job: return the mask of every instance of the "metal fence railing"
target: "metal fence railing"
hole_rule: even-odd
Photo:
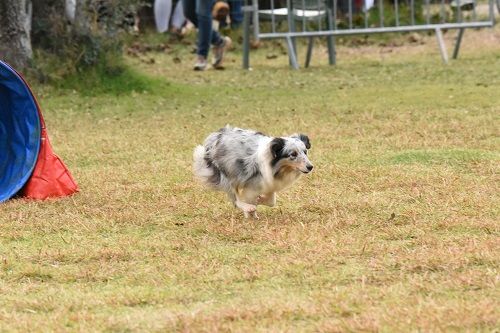
[[[336,61],[335,36],[398,32],[423,31],[435,31],[439,48],[443,62],[448,63],[448,56],[442,34],[443,29],[457,29],[458,33],[452,57],[457,58],[465,29],[470,28],[492,27],[494,23],[494,9],[498,0],[313,0],[245,0],[244,13],[244,30],[243,67],[249,69],[250,34],[257,40],[264,39],[285,39],[287,47],[290,65],[295,69],[299,68],[297,56],[296,38],[308,38],[305,67],[309,67],[315,38],[326,37],[330,64],[334,65]]]

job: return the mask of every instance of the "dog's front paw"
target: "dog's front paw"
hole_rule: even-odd
[[[245,218],[247,219],[251,217],[252,218],[258,220],[259,218],[256,210],[248,212],[247,211],[243,211],[244,213]]]
[[[243,211],[245,218],[249,218],[251,214],[251,216],[255,216],[256,214],[256,205],[245,203],[246,202],[237,201],[236,204],[239,208]]]

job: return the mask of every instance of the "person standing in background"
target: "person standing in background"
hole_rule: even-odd
[[[214,4],[214,0],[182,0],[185,15],[187,19],[191,21],[198,30],[197,39],[197,46],[196,51],[197,57],[193,70],[202,71],[208,68],[208,63],[207,59],[210,47],[212,44],[213,52],[213,61],[212,66],[216,69],[222,69],[224,68],[222,64],[225,50],[230,46],[232,42],[230,38],[221,36],[218,31],[214,30],[213,27],[212,8]]]
[[[157,31],[161,33],[168,31],[171,23],[172,30],[178,35],[180,35],[183,27],[186,22],[186,17],[185,17],[181,0],[177,1],[173,14],[172,13],[172,9],[173,5],[172,0],[154,0],[154,14]]]

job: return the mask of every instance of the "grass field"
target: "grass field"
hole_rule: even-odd
[[[434,37],[425,37],[419,45],[339,47],[338,67],[327,67],[324,49],[317,50],[312,69],[289,71],[286,58],[276,46],[263,47],[252,55],[253,72],[240,71],[240,53],[230,53],[228,70],[195,73],[190,70],[192,56],[180,47],[165,53],[151,53],[127,59],[133,70],[126,81],[90,84],[82,91],[36,85],[54,148],[76,177],[82,191],[69,198],[40,202],[15,199],[0,205],[0,331],[84,331],[136,332],[153,331],[217,332],[224,331],[262,332],[413,331],[497,331],[500,326],[499,124],[500,112],[500,29],[466,32],[460,59],[446,66],[441,63]],[[191,172],[192,149],[210,132],[228,123],[277,135],[306,132],[312,140],[311,158],[316,170],[278,198],[277,208],[260,208],[260,221],[246,220],[229,204],[223,194],[205,190],[194,181]]]

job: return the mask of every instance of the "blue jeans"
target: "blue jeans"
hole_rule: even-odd
[[[243,20],[243,12],[242,10],[243,0],[229,0],[230,8],[231,28],[234,29],[238,28],[242,24]]]
[[[197,44],[197,54],[206,58],[208,55],[210,44],[215,45],[219,45],[224,41],[218,32],[212,29],[212,13],[211,13],[214,2],[214,0],[182,0],[183,3],[184,13],[187,19],[191,21],[198,29]]]
[[[230,6],[230,10],[229,14],[231,21],[231,29],[237,29],[241,26],[244,17],[242,9],[243,4],[243,0],[226,0]],[[224,28],[228,25],[227,24],[225,20],[220,22],[220,27]]]

